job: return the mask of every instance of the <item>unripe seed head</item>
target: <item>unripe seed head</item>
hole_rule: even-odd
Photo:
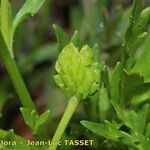
[[[87,98],[98,90],[100,77],[100,69],[99,64],[95,59],[93,50],[87,45],[84,45],[80,51],[71,43],[69,43],[61,52],[58,57],[58,59],[55,66],[57,73],[54,77],[54,79],[56,83],[61,89],[65,94],[68,97],[76,96],[79,100],[83,100]]]

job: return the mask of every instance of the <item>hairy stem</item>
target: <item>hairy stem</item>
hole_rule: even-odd
[[[58,145],[58,143],[60,140],[69,122],[71,118],[79,103],[79,101],[75,96],[71,98],[70,97],[68,104],[68,105],[64,114],[58,126],[54,136],[51,142],[53,144],[47,149],[50,150],[56,150]]]

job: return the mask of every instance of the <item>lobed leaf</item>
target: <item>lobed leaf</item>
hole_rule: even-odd
[[[134,141],[135,143],[136,139],[132,137],[132,136],[125,132],[118,129],[116,125],[106,120],[104,123],[105,124],[91,122],[87,121],[81,121],[81,124],[86,128],[90,130],[96,134],[100,136],[102,136],[106,138],[107,139],[117,142],[122,141],[122,143],[126,144],[130,146],[134,146],[135,147]]]
[[[25,122],[32,130],[35,135],[38,131],[39,127],[47,121],[49,116],[50,111],[49,110],[45,112],[41,115],[39,116],[35,110],[32,111],[27,108],[20,108],[20,110],[23,116]]]
[[[116,112],[119,119],[122,120],[123,124],[124,124],[128,127],[129,127],[132,132],[130,132],[134,134],[138,133],[143,134],[146,128],[147,116],[148,114],[149,104],[146,104],[142,106],[140,106],[136,112],[133,110],[125,109],[121,108],[118,104],[113,101],[111,101],[112,104]]]
[[[132,132],[133,130],[136,135],[136,133],[139,134],[137,133],[143,134],[144,131],[146,127],[147,116],[148,112],[149,105],[147,104],[142,106],[136,111],[138,112],[132,111],[134,110],[128,111],[124,111],[124,121],[127,126],[132,129]]]
[[[118,138],[122,136],[122,133],[115,127],[117,126],[115,126],[111,123],[109,121],[105,121],[105,124],[91,122],[89,121],[81,121],[81,124],[88,129],[100,136],[102,136],[106,138],[114,141],[118,141]]]

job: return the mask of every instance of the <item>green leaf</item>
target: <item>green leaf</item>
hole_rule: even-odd
[[[6,147],[7,150],[22,149],[27,150],[31,150],[27,144],[27,142],[21,142],[18,136],[16,141],[15,136],[17,135],[15,135],[13,130],[12,129],[8,131],[7,134],[6,139],[4,140],[11,141],[15,141],[16,143],[16,145],[12,146],[13,145],[8,145],[4,146],[4,150]]]
[[[133,7],[131,20],[134,25],[139,17],[140,12],[141,14],[142,8],[142,0],[134,0],[134,2]]]
[[[150,139],[150,122],[147,124],[146,130],[145,134],[146,132],[146,137],[149,137]]]
[[[116,102],[111,100],[111,104],[112,104],[116,112],[119,119],[122,120],[123,120],[124,115],[123,117],[124,113],[124,111]]]
[[[119,61],[116,65],[114,70],[113,71],[110,82],[111,92],[111,100],[114,101],[118,102],[120,99],[120,93],[121,79],[122,70],[122,66],[120,62]]]
[[[148,34],[146,31],[148,27],[150,20],[150,7],[149,7],[145,9],[139,14],[139,16],[134,23],[132,27],[132,31],[131,31],[129,36],[127,40],[128,41],[127,44],[127,50],[128,50],[130,55],[132,55],[134,53],[144,40]]]
[[[115,125],[114,125],[108,121],[105,121],[105,124],[91,122],[89,121],[81,121],[81,124],[88,129],[100,136],[102,136],[106,138],[114,141],[118,141],[118,137],[119,139],[122,135],[122,133],[117,129]]]
[[[42,114],[43,115],[38,116],[37,112],[34,110],[32,110],[32,111],[26,108],[20,108],[22,114],[25,122],[32,130],[35,135],[38,131],[39,127],[47,121],[49,116],[50,111],[49,110]]]
[[[131,35],[133,27],[136,25],[137,21],[142,10],[142,0],[134,0],[132,13],[131,16],[130,21],[130,25],[127,31],[125,38],[127,40],[131,38]]]
[[[148,68],[149,68],[150,64],[150,45],[149,47],[150,39],[150,35],[149,35],[146,42],[144,50],[142,54],[139,59],[138,59],[136,63],[131,71],[132,72],[136,72],[144,76],[144,81],[146,82],[150,82],[150,72]]]
[[[138,121],[136,121],[136,127],[134,127],[134,129],[138,128],[137,129],[138,132],[143,134],[145,130],[148,117],[149,105],[150,104],[145,104],[139,107],[141,108],[138,108],[137,113],[138,117]]]
[[[74,44],[74,45],[80,49],[81,48],[80,41],[79,32],[77,31],[75,31],[72,37],[70,42]]]
[[[143,42],[147,35],[147,31],[150,20],[150,7],[147,8],[142,11],[142,0],[135,0],[134,3],[134,7],[132,13],[130,24],[130,25],[125,36],[125,47],[129,57],[135,54],[135,52],[137,49]],[[132,61],[132,59],[130,59],[130,63],[128,62],[130,64]]]
[[[140,14],[139,17],[136,22],[136,23],[133,27],[133,32],[135,35],[139,35],[143,33],[143,31],[144,33],[147,28],[149,24],[150,20],[150,7],[147,7],[149,8],[145,8]]]
[[[112,30],[116,32],[115,33],[111,38],[112,38],[111,41],[111,45],[113,46],[117,46],[121,44],[119,43],[121,43],[128,28],[130,24],[130,16],[131,10],[130,8],[126,8],[128,9],[124,10],[124,14],[123,12],[122,15],[118,21],[116,22],[118,22],[115,29]]]
[[[25,123],[32,129],[34,129],[35,125],[35,121],[37,118],[37,114],[35,110],[32,111],[27,108],[20,108],[20,110],[23,116]]]
[[[118,129],[116,125],[108,121],[105,121],[104,124],[91,122],[87,121],[81,121],[81,124],[85,127],[93,132],[98,135],[101,136],[105,137],[105,138],[116,142],[121,141],[123,141],[121,142],[130,146],[133,145],[131,146],[135,146],[135,144],[134,143],[136,139],[132,137],[132,136],[127,133],[125,133],[125,132]]]
[[[111,101],[112,104],[118,116],[118,118],[122,120],[123,121],[123,125],[124,124],[128,127],[133,131],[135,132],[133,133],[138,133],[143,134],[146,127],[147,116],[148,114],[149,104],[146,104],[142,106],[140,106],[136,112],[132,110],[123,109],[117,104],[113,101]]]
[[[87,114],[90,121],[96,121],[97,119],[97,115],[94,115],[98,113],[97,112],[98,100],[99,92],[96,92],[98,93],[94,93],[96,94],[94,95],[89,99],[91,100],[86,101],[85,104],[85,109]]]
[[[124,105],[129,105],[128,101],[129,102],[130,102],[134,96],[145,93],[150,87],[149,84],[144,83],[144,79],[143,76],[137,73],[130,73],[125,70],[124,69],[124,73],[123,77],[124,76],[121,86],[122,90],[121,95],[121,97],[124,103]]]
[[[98,106],[100,118],[101,122],[102,121],[106,120],[108,112],[110,107],[110,103],[108,95],[108,93],[107,89],[103,86],[102,86],[98,93],[99,98],[98,101]]]
[[[6,139],[10,140],[14,138],[15,134],[14,136],[14,132],[11,128],[11,130],[9,130],[7,134]]]
[[[101,77],[104,84],[104,86],[107,90],[109,97],[110,95],[110,89],[109,76],[108,69],[106,65],[104,65],[101,71]]]
[[[99,51],[99,47],[97,43],[95,43],[93,47],[94,57],[95,60],[100,63],[100,70],[101,68],[102,66],[103,68],[101,57],[101,55]]]
[[[130,56],[132,56],[137,49],[142,43],[146,38],[148,34],[147,32],[144,32],[142,33],[136,37],[134,37],[134,39],[129,42],[128,41],[128,46],[127,50],[128,50]],[[132,57],[131,59],[133,59]]]
[[[145,93],[135,95],[132,99],[131,102],[133,106],[136,106],[141,104],[142,103],[150,102],[150,89],[149,87],[148,91],[144,92]]]
[[[10,141],[15,141],[16,143],[16,145],[0,145],[0,149],[1,148],[5,150],[18,150],[22,149],[25,150],[29,150],[33,149],[36,150],[38,149],[34,146],[33,145],[31,149],[27,144],[27,140],[23,138],[22,137],[15,134],[14,135],[14,131],[12,130],[7,131],[3,130],[0,129],[0,138],[1,140]]]
[[[127,126],[132,129],[132,132],[133,130],[135,134],[138,133],[143,134],[144,131],[146,127],[147,116],[148,112],[149,105],[147,104],[146,104],[142,106],[136,111],[138,112],[136,112],[132,110],[131,111],[129,110],[125,110],[124,113],[124,119],[123,117],[124,122],[126,125]]]
[[[57,38],[58,44],[58,48],[60,52],[70,41],[69,38],[60,26],[54,24],[53,27]]]
[[[13,36],[15,31],[18,26],[25,18],[26,17],[29,15],[34,16],[38,10],[39,10],[46,0],[26,0],[26,1],[22,7],[19,11],[14,19],[12,27],[12,38]]]
[[[150,148],[150,139],[142,135],[139,136],[140,142],[138,146],[137,144],[138,149],[141,150],[149,150]]]
[[[147,118],[149,106],[149,104],[146,104],[140,107],[139,107],[137,111],[123,109],[113,101],[111,101],[117,113],[118,117],[122,120],[122,124],[123,124],[130,128],[130,131],[131,135],[125,132],[120,130],[118,126],[107,121],[104,122],[104,124],[99,123],[95,123],[87,121],[83,121],[80,123],[88,129],[99,135],[111,140],[115,141],[119,140],[123,143],[129,146],[134,147],[137,149],[137,147],[140,147],[144,149],[145,150],[150,150],[148,149],[149,145],[149,139],[147,138],[143,135],[145,130],[146,129],[146,136],[149,136],[149,127],[147,124],[147,129],[146,126]],[[140,144],[136,144],[137,141]],[[115,136],[112,135],[116,134],[115,135]]]
[[[50,111],[49,110],[40,115],[37,121],[37,126],[39,126],[43,124],[47,121],[49,117]]]

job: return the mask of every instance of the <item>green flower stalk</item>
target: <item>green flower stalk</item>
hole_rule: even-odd
[[[55,68],[56,68],[57,73],[54,77],[54,79],[56,83],[67,97],[68,97],[69,100],[68,105],[64,114],[62,118],[54,136],[52,140],[53,145],[50,146],[49,150],[56,150],[57,146],[57,141],[58,143],[69,122],[72,116],[78,105],[81,100],[85,100],[95,93],[98,89],[99,87],[100,75],[100,71],[99,64],[96,60],[95,55],[93,51],[88,45],[84,45],[81,49],[80,51],[71,43],[69,43],[61,52],[58,57]]]

